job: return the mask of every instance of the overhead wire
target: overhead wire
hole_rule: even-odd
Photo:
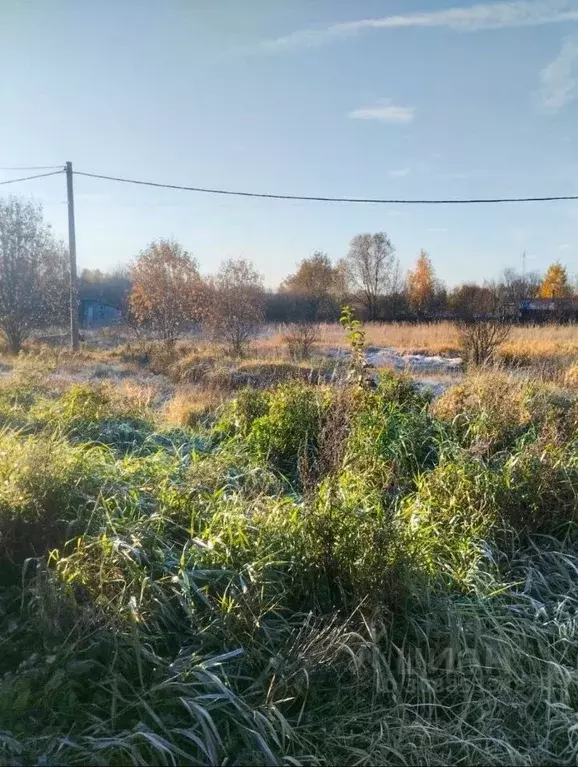
[[[0,167],[0,171],[15,170],[41,170],[60,169],[64,169],[64,165],[53,165],[51,166],[16,166]]]
[[[60,174],[64,172],[64,168],[59,170],[53,171],[48,173],[38,174],[30,176],[0,181],[0,185],[4,185],[41,178],[47,177]]]
[[[74,175],[136,185],[195,192],[214,195],[287,200],[296,201],[303,201],[368,204],[430,205],[524,203],[529,202],[574,201],[578,200],[578,195],[561,195],[526,197],[468,198],[464,199],[415,199],[339,197],[281,194],[179,185],[92,173],[73,170]],[[58,168],[50,172],[0,181],[0,185],[4,185],[57,175],[65,171],[64,166],[36,166],[37,169],[50,168]],[[34,169],[33,165],[28,169]]]
[[[74,170],[75,175],[137,185],[188,191],[208,194],[272,199],[348,203],[420,205],[512,203],[519,202],[537,202],[578,200],[578,195],[569,195],[530,197],[489,198],[451,199],[390,199],[335,197],[263,193],[177,185],[150,181],[146,181],[86,172]]]

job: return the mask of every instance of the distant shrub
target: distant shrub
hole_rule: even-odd
[[[495,355],[500,345],[507,341],[511,333],[512,327],[509,323],[498,319],[476,320],[462,320],[458,325],[458,336],[464,358],[474,366],[484,365],[493,361]]]
[[[311,323],[294,323],[285,327],[282,332],[282,340],[291,359],[298,361],[310,359],[313,350],[316,342],[319,336],[319,327]]]
[[[420,408],[431,402],[432,396],[429,391],[420,389],[413,378],[409,375],[396,373],[397,372],[384,370],[380,372],[377,381],[377,388],[376,395],[379,406],[391,402],[399,405],[403,407],[414,408]]]

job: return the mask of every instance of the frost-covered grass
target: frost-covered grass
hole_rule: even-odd
[[[574,764],[578,757],[578,498],[578,396],[576,388],[531,382],[493,371],[470,375],[435,400],[406,377],[385,372],[376,391],[304,379],[196,399],[195,389],[183,388],[165,405],[104,376],[89,382],[55,381],[30,361],[29,369],[7,377],[0,387],[0,762],[8,764],[321,764],[325,765]]]

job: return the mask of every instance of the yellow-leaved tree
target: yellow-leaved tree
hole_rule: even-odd
[[[414,269],[408,272],[407,283],[409,300],[411,308],[419,315],[423,315],[430,307],[435,291],[435,276],[431,260],[425,251],[421,249]]]
[[[560,262],[556,262],[550,265],[538,290],[538,297],[543,298],[566,298],[572,296],[572,290],[568,280],[567,270]]]

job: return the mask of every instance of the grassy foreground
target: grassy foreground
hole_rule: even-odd
[[[266,391],[246,391],[192,428],[169,428],[145,405],[123,399],[99,385],[73,384],[58,391],[41,382],[7,381],[0,389],[0,762],[6,764],[356,764],[513,764],[574,764],[578,757],[578,430],[577,389],[534,384],[491,372],[469,377],[434,402],[408,379],[384,373],[377,390],[294,381]]]

